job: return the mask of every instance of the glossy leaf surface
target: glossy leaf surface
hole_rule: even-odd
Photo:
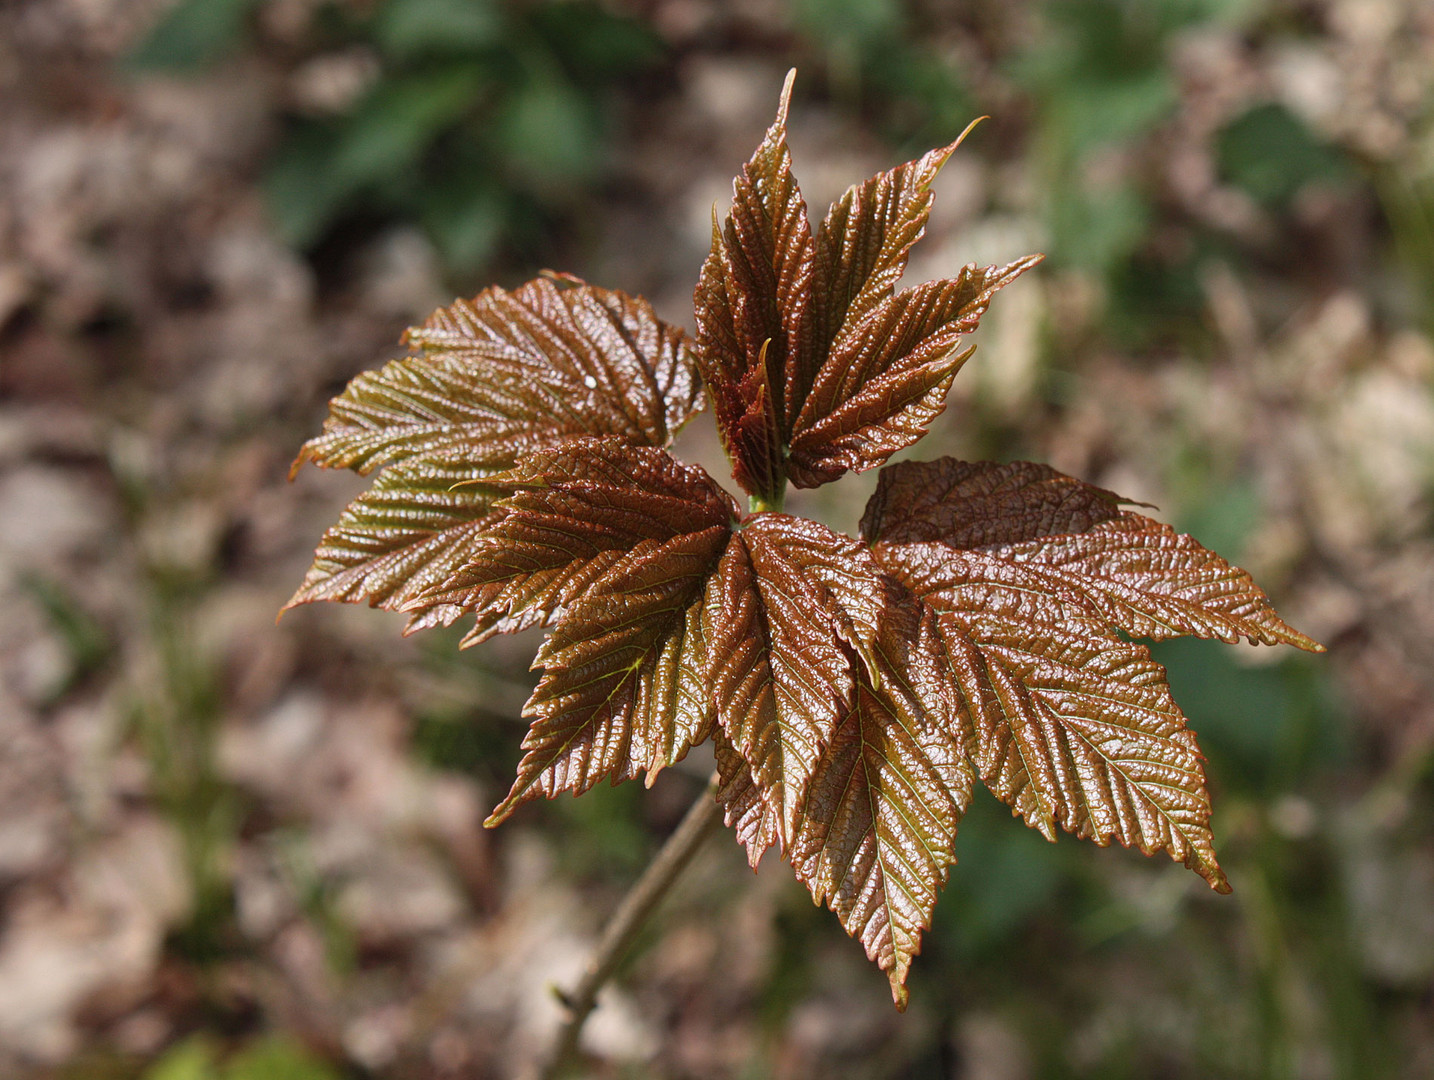
[[[794,172],[785,134],[792,85],[790,76],[782,93],[777,119],[737,180],[725,225],[714,221],[712,247],[695,292],[699,364],[710,389],[719,430],[739,485],[766,505],[778,505],[787,479],[806,488],[882,464],[891,454],[917,440],[943,408],[952,379],[970,352],[962,338],[975,330],[994,293],[1039,261],[1035,255],[1002,267],[964,267],[955,279],[930,282],[892,295],[911,247],[924,232],[931,205],[930,185],[961,140],[851,187],[829,210],[815,238]]]
[[[735,479],[747,492],[774,501],[785,484],[783,447],[797,403],[788,389],[799,384],[811,363],[813,242],[806,206],[792,171],[792,158],[786,143],[786,122],[793,79],[788,75],[776,120],[734,184],[734,195],[725,227],[713,222],[712,250],[703,266],[695,294],[699,364],[713,398],[720,434],[733,462]]]
[[[1166,854],[1228,891],[1213,849],[1203,759],[1159,667],[1136,639],[1189,635],[1320,648],[1281,620],[1248,574],[1107,491],[1035,463],[908,462],[884,468],[855,539],[779,511],[788,482],[808,487],[875,466],[920,437],[938,413],[993,295],[1038,262],[1039,256],[896,290],[931,210],[931,182],[961,140],[851,187],[812,231],[786,142],[790,78],[775,122],[740,176],[696,288],[696,346],[638,299],[556,276],[453,304],[407,335],[415,354],[352,381],[298,461],[382,472],[322,538],[314,564],[292,601],[362,601],[410,613],[409,630],[474,616],[465,646],[499,633],[546,625],[516,781],[487,824],[501,823],[527,801],[644,775],[648,781],[710,738],[717,766],[716,798],[753,866],[773,847],[887,975],[897,1005],[958,848],[957,830],[978,779],[1032,827]],[[664,447],[701,403],[704,380],[736,483],[752,497],[748,514],[703,470],[677,461]]]
[[[722,727],[731,744],[747,762],[778,816],[779,834],[788,845],[797,824],[807,783],[854,690],[856,673],[871,655],[883,604],[879,569],[862,546],[817,524],[783,514],[768,513],[752,516],[744,529],[735,534],[711,582],[706,604],[710,683]]]
[[[1031,462],[1001,465],[944,460],[897,465],[885,471],[863,517],[863,533],[881,563],[935,613],[950,672],[976,735],[973,757],[983,781],[1030,824],[1052,837],[1056,826],[1104,844],[1114,840],[1145,852],[1166,851],[1222,891],[1229,889],[1212,848],[1202,758],[1158,666],[1145,648],[1115,633],[1163,637],[1178,633],[1317,645],[1282,622],[1248,575],[1160,523],[1120,508],[1120,497]]]
[[[472,645],[498,632],[509,632],[550,622],[570,601],[596,587],[596,583],[641,544],[720,528],[725,530],[737,512],[734,502],[698,467],[684,465],[659,448],[631,446],[617,439],[576,438],[558,441],[552,448],[522,457],[513,469],[489,478],[484,486],[506,496],[496,501],[480,539],[471,546],[464,567],[439,586],[410,602],[410,609],[426,610],[446,623],[468,613],[477,616],[476,626],[463,643]]]
[[[935,539],[951,549],[981,549],[1014,567],[1023,567],[1051,583],[1052,594],[1081,598],[1106,623],[1129,634],[1158,640],[1179,635],[1290,645],[1318,652],[1322,647],[1282,621],[1250,575],[1167,525],[1119,507],[1128,500],[1035,463],[966,463],[947,458],[932,462],[907,462],[884,471],[862,520],[862,536],[883,544]]]
[[[876,651],[876,670],[858,674],[855,694],[814,769],[800,823],[789,850],[797,877],[837,914],[848,933],[862,941],[868,955],[887,973],[897,1007],[906,1006],[905,982],[912,958],[920,951],[921,933],[929,927],[939,890],[953,861],[957,823],[969,804],[976,775],[966,757],[962,728],[950,722],[954,708],[933,707],[929,695],[934,684],[940,682],[939,659],[917,629],[922,612],[908,597],[892,612]]]
[[[445,452],[460,455],[475,468],[501,468],[558,436],[617,435],[638,443],[662,447],[700,406],[700,385],[684,334],[657,319],[646,301],[585,284],[566,275],[531,281],[511,292],[496,287],[439,311],[404,336],[415,354],[355,378],[333,403],[322,434],[306,443],[293,467],[309,460],[326,467],[348,467],[364,473],[394,460]]]

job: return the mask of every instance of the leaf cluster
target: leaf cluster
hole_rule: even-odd
[[[785,138],[790,76],[776,120],[738,178],[695,290],[696,340],[659,320],[645,301],[557,274],[453,304],[407,334],[411,354],[352,381],[296,462],[381,472],[321,541],[313,567],[291,602],[358,601],[408,613],[410,630],[474,617],[464,644],[535,625],[549,628],[534,665],[543,673],[523,713],[531,722],[514,786],[487,821],[495,826],[528,800],[660,772],[710,740],[719,766],[719,802],[753,864],[772,846],[888,975],[897,1005],[954,854],[956,830],[979,781],[1033,828],[1169,854],[1222,892],[1229,888],[1213,851],[1202,757],[1158,665],[1135,639],[1191,636],[1320,647],[1281,621],[1250,576],[1107,491],[1037,464],[937,460],[884,467],[855,539],[781,511],[787,483],[810,487],[877,466],[924,434],[971,349],[965,343],[996,292],[1039,261],[1038,255],[906,288],[897,287],[931,208],[931,182],[961,140],[850,187],[814,226],[801,195]],[[745,509],[706,473],[667,452],[674,433],[709,399]]]

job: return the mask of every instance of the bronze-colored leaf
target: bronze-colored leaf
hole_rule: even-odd
[[[745,758],[779,816],[780,836],[788,842],[795,826],[808,779],[853,690],[853,653],[870,663],[882,594],[877,566],[861,546],[810,521],[773,513],[755,515],[735,534],[709,586],[706,608],[711,686],[724,734]]]
[[[972,349],[962,347],[962,338],[976,328],[994,293],[1040,261],[1040,256],[1031,256],[1004,267],[965,267],[956,279],[929,282],[885,298],[857,317],[850,317],[837,334],[791,431],[789,473],[797,486],[810,487],[835,479],[848,470],[863,471],[880,465],[893,453],[918,440],[944,408],[947,390]]]
[[[961,340],[976,327],[994,293],[1040,260],[1035,255],[1001,267],[966,266],[954,280],[933,282],[893,295],[911,247],[924,231],[931,204],[930,184],[961,140],[851,187],[831,208],[814,240],[786,145],[786,117],[793,79],[789,74],[776,121],[734,185],[734,204],[723,228],[714,217],[712,247],[695,292],[699,365],[713,399],[718,428],[738,482],[762,507],[780,507],[787,478],[806,488],[827,482],[847,471],[873,468],[920,437],[942,409],[954,375],[970,352]]]
[[[883,469],[860,523],[861,537],[871,542],[905,543],[937,540],[958,550],[1018,542],[1061,533],[1080,533],[1119,514],[1122,500],[1118,495],[1060,473],[1046,465],[1028,462],[967,462],[944,458],[927,462],[903,462]]]
[[[755,870],[765,852],[775,844],[780,848],[780,830],[777,815],[765,797],[763,788],[755,780],[750,766],[740,752],[728,741],[720,726],[715,726],[713,743],[719,778],[719,784],[716,798],[723,808],[726,824],[734,829],[738,840],[746,849],[750,866]]]
[[[950,708],[928,709],[925,694],[941,673],[930,668],[937,659],[919,633],[920,607],[909,596],[891,612],[877,650],[880,682],[860,673],[854,699],[821,756],[811,779],[799,828],[789,853],[796,873],[818,902],[825,902],[888,976],[896,1006],[906,1008],[905,982],[912,958],[919,953],[922,932],[929,927],[938,892],[953,861],[957,822],[969,804],[976,776],[966,756],[962,729],[949,723]]]
[[[1158,640],[1186,634],[1234,643],[1243,636],[1252,643],[1289,644],[1307,651],[1322,652],[1325,647],[1282,621],[1252,577],[1191,538],[1147,517],[1127,511],[1082,533],[1007,545],[1003,553],[1011,562],[1036,566],[1081,589],[1108,622],[1132,635]]]
[[[730,535],[723,524],[698,532],[639,542],[563,611],[535,661],[545,672],[523,711],[533,722],[523,743],[524,753],[513,788],[485,824],[498,825],[525,801],[566,790],[581,794],[605,777],[616,783],[646,770],[649,776],[679,760],[709,733],[712,712],[705,688],[705,659],[701,612],[703,588]]]
[[[947,458],[931,462],[907,462],[884,470],[862,520],[862,535],[867,540],[888,543],[935,541],[954,549],[979,549],[1011,567],[1042,576],[1046,596],[1079,597],[1099,620],[1135,636],[1159,639],[1186,634],[1235,642],[1241,635],[1253,642],[1286,643],[1317,652],[1323,648],[1282,621],[1249,574],[1163,524],[1120,507],[1121,497],[1035,463],[966,463]]]
[[[476,617],[463,645],[530,626],[552,628],[534,663],[543,673],[523,713],[531,721],[514,785],[486,823],[494,826],[531,799],[660,772],[711,737],[718,770],[717,799],[753,867],[773,845],[887,974],[897,1006],[954,856],[956,831],[978,777],[1032,827],[1169,854],[1227,892],[1213,848],[1202,758],[1158,664],[1132,638],[1184,634],[1321,648],[1281,620],[1248,574],[1106,491],[1033,463],[912,462],[884,469],[861,523],[862,541],[780,512],[788,480],[809,487],[876,466],[920,437],[938,414],[992,295],[1039,261],[1039,255],[896,291],[912,246],[925,232],[934,177],[961,140],[849,188],[813,235],[785,139],[792,76],[786,79],[776,119],[739,178],[695,290],[697,342],[657,319],[645,301],[556,275],[445,307],[406,336],[414,354],[352,381],[296,462],[383,472],[328,533],[291,605],[322,599],[361,601],[410,613],[409,630]],[[753,512],[747,514],[701,469],[676,462],[664,448],[702,400],[699,373],[710,391],[720,436]]]
[[[618,562],[621,556],[643,542],[728,527],[739,510],[700,467],[683,465],[662,449],[630,445],[618,439],[570,438],[557,441],[552,447],[523,456],[512,470],[486,478],[484,486],[505,496],[493,504],[493,514],[460,570],[451,573],[443,584],[410,602],[410,609],[421,605],[431,613],[429,621],[450,621],[463,614],[475,614],[478,622],[463,644],[473,644],[495,634],[546,624]]]
[[[370,490],[352,502],[320,541],[312,567],[285,608],[321,600],[359,602],[400,611],[429,589],[444,586],[471,557],[485,529],[493,523],[492,492],[471,484],[483,475],[460,457],[438,454],[404,460],[382,473]]]
[[[366,473],[379,466],[419,454],[461,456],[472,468],[497,469],[510,465],[520,455],[566,435],[612,435],[652,446],[667,445],[678,428],[701,406],[701,390],[689,345],[682,331],[658,320],[645,300],[588,285],[566,275],[534,280],[511,292],[496,287],[442,309],[405,335],[415,354],[356,377],[332,403],[322,434],[306,443],[293,467],[310,460],[325,467],[348,467]]]
[[[983,781],[1030,824],[1052,837],[1056,826],[1103,844],[1114,840],[1147,853],[1164,849],[1222,891],[1229,889],[1213,853],[1201,757],[1160,669],[1145,649],[1116,633],[1164,638],[1179,633],[1318,646],[1282,622],[1248,575],[1164,525],[1120,507],[1120,497],[1038,465],[943,461],[902,464],[885,470],[863,518],[862,532],[880,563],[935,612],[942,651],[974,737],[972,755]]]
[[[933,199],[930,186],[973,125],[952,143],[850,187],[830,208],[816,235],[816,293],[821,331],[816,341],[823,352],[848,320],[856,321],[892,293],[906,266],[908,252],[924,233]],[[809,385],[801,387],[803,401]]]
[[[694,294],[699,366],[708,385],[723,442],[733,463],[735,479],[747,492],[770,501],[779,498],[786,478],[782,449],[800,403],[789,388],[808,381],[815,362],[811,359],[813,243],[806,207],[792,170],[786,139],[786,119],[795,72],[784,83],[777,118],[734,184],[734,198],[724,227],[719,228],[714,217],[712,247]]]
[[[1163,849],[1222,891],[1229,889],[1216,860],[1209,827],[1209,807],[1200,755],[1166,684],[1163,671],[1142,645],[1126,642],[1104,628],[1098,610],[1079,594],[1067,597],[1056,584],[984,552],[954,552],[937,544],[876,544],[876,557],[936,613],[942,646],[975,734],[974,761],[984,783],[1028,822],[1053,840],[1055,826],[1103,845],[1114,840],[1149,854]]]

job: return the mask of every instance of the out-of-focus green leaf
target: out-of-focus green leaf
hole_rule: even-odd
[[[422,222],[449,266],[460,272],[476,270],[489,260],[500,242],[506,225],[505,216],[506,202],[501,192],[469,175],[451,177],[450,182],[433,190],[422,206]]]
[[[507,164],[525,178],[544,185],[580,181],[592,175],[600,162],[601,133],[599,120],[590,101],[569,83],[553,79],[535,79],[516,88],[498,120],[496,134]]]
[[[192,71],[215,61],[233,51],[241,42],[248,17],[262,0],[178,0],[126,59],[130,67],[142,70]]]
[[[1065,877],[1063,866],[1070,846],[1050,844],[1033,831],[1009,829],[1010,810],[979,786],[961,824],[959,858],[952,870],[942,910],[934,921],[935,936],[966,958],[989,951],[1004,953],[1028,921],[1054,899]]]
[[[209,1041],[201,1037],[193,1037],[185,1040],[171,1047],[147,1070],[142,1074],[142,1080],[218,1080],[214,1048]]]
[[[268,210],[280,235],[291,244],[304,249],[314,243],[342,209],[347,194],[337,183],[331,167],[338,141],[338,132],[329,126],[306,125],[294,131],[269,162],[263,181]]]
[[[570,76],[580,83],[595,83],[616,79],[653,64],[662,54],[665,47],[661,38],[649,27],[638,21],[612,14],[602,5],[584,0],[572,2],[551,2],[532,6],[526,13],[525,21],[532,31],[561,63]]]
[[[1170,685],[1181,701],[1206,753],[1215,761],[1226,785],[1242,784],[1262,794],[1274,796],[1310,778],[1313,772],[1337,760],[1343,751],[1332,690],[1301,657],[1287,657],[1277,664],[1253,666],[1238,663],[1228,652],[1189,640],[1173,640],[1152,646],[1154,657],[1166,667]]]
[[[471,51],[501,42],[504,31],[503,18],[490,0],[388,0],[378,12],[372,25],[373,38],[384,51],[401,60],[421,55]]]
[[[340,1073],[332,1066],[287,1039],[273,1038],[260,1041],[235,1054],[228,1062],[223,1075],[225,1080],[339,1080]]]
[[[1147,204],[1130,186],[1121,185],[1109,190],[1087,193],[1075,187],[1054,193],[1050,211],[1053,256],[1060,264],[1081,266],[1100,272],[1114,269],[1135,250],[1144,236],[1151,216]]]
[[[46,700],[55,700],[87,675],[103,665],[113,653],[113,646],[103,626],[59,583],[37,575],[22,575],[21,584],[44,613],[51,627],[60,637],[68,652],[68,663],[64,673],[45,693]]]
[[[411,168],[436,134],[474,107],[487,79],[481,69],[472,64],[456,64],[384,81],[359,106],[341,136],[330,167],[340,188],[352,189]]]
[[[1336,184],[1348,178],[1349,170],[1344,160],[1331,148],[1319,142],[1296,116],[1280,104],[1264,104],[1248,111],[1224,128],[1216,138],[1216,148],[1220,169],[1223,176],[1261,202],[1274,207],[1284,207],[1307,183],[1320,182]]]
[[[169,1049],[143,1076],[143,1080],[339,1080],[340,1074],[334,1067],[287,1039],[280,1037],[265,1038],[241,1049],[221,1063],[213,1043],[201,1036],[184,1041]]]
[[[311,124],[296,128],[271,162],[264,180],[270,211],[282,236],[298,247],[313,245],[365,187],[398,181],[415,166],[435,137],[476,105],[487,80],[480,68],[471,64],[452,64],[420,74],[384,80],[341,125]]]
[[[1175,85],[1168,71],[1162,67],[1109,80],[1098,80],[1087,75],[1078,76],[1062,86],[1051,106],[1050,126],[1058,128],[1063,139],[1077,155],[1143,133],[1174,109],[1178,99]]]
[[[884,43],[888,44],[900,37],[903,21],[901,5],[895,0],[796,0],[792,7],[795,20],[802,29],[823,43],[839,62],[861,61]]]

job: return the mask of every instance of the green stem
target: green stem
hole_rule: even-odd
[[[645,922],[706,839],[722,821],[722,813],[716,798],[718,778],[715,774],[619,906],[604,929],[586,970],[576,987],[570,992],[556,991],[567,1013],[550,1055],[539,1073],[541,1080],[554,1080],[561,1075],[576,1051],[583,1024],[595,1006],[600,990],[612,976]]]
[[[750,513],[769,512],[779,512],[783,509],[785,493],[785,483],[782,488],[773,496],[765,497],[753,494],[748,496],[748,507]]]

